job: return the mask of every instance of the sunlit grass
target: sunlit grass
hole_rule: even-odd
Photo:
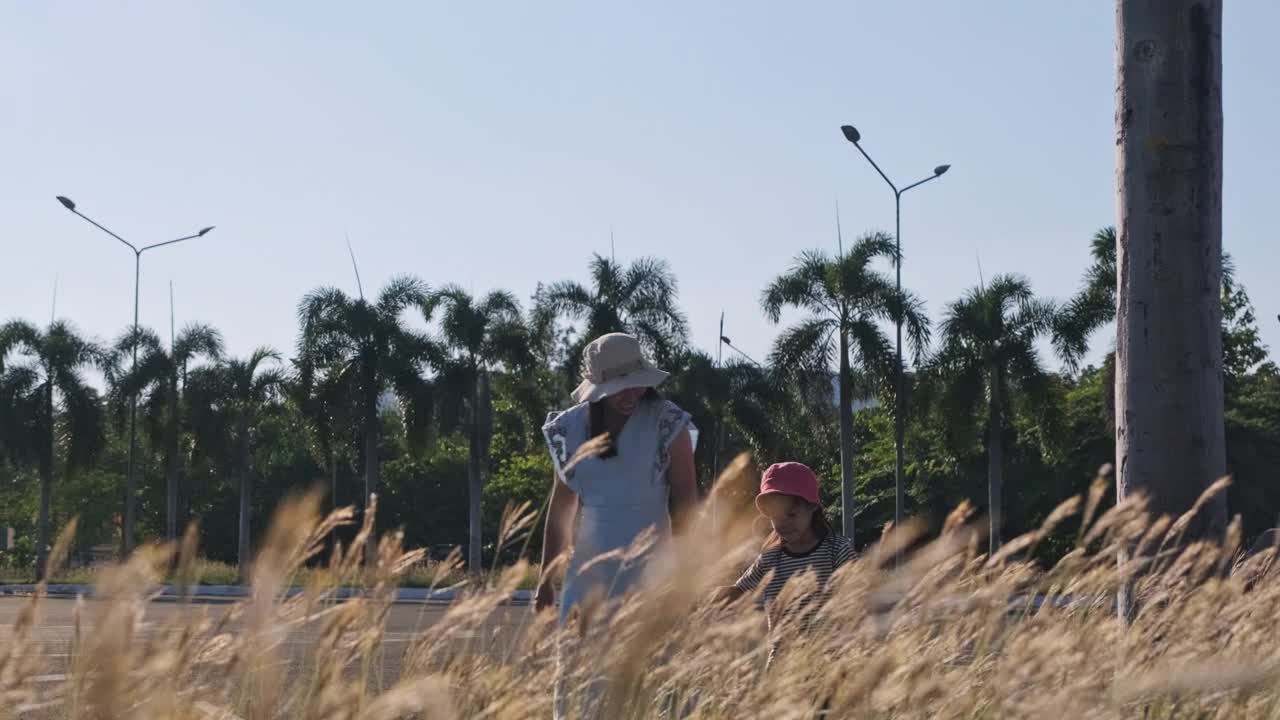
[[[66,680],[44,683],[50,661],[36,635],[43,600],[38,594],[27,601],[0,648],[0,715],[115,718],[549,718],[557,651],[561,647],[570,717],[639,718],[814,718],[825,700],[831,718],[1272,718],[1280,714],[1279,653],[1275,630],[1280,604],[1274,548],[1243,559],[1238,522],[1212,541],[1184,542],[1181,519],[1150,523],[1140,502],[1097,513],[1100,483],[1088,497],[1066,501],[1037,532],[1010,541],[999,556],[988,558],[971,508],[958,508],[937,536],[925,537],[923,524],[907,523],[838,574],[819,630],[803,636],[783,623],[784,652],[766,673],[768,637],[749,601],[722,608],[706,602],[713,587],[732,578],[758,547],[748,492],[756,477],[742,458],[720,478],[697,529],[680,541],[664,579],[617,606],[589,603],[559,637],[550,618],[525,615],[520,628],[493,632],[497,610],[532,572],[525,563],[471,579],[440,622],[424,626],[401,651],[398,677],[382,673],[390,648],[382,642],[394,589],[415,572],[431,587],[446,587],[459,577],[458,559],[424,567],[422,552],[403,550],[398,534],[381,537],[374,563],[365,567],[362,539],[314,566],[332,527],[351,521],[350,511],[321,518],[315,498],[296,499],[279,509],[254,565],[255,598],[224,606],[199,606],[143,637],[147,591],[167,573],[175,553],[181,578],[206,577],[190,532],[181,547],[141,549],[128,563],[94,576],[104,600],[84,603],[76,613]],[[1055,525],[1074,516],[1082,523],[1076,548],[1051,569],[1024,562]],[[507,513],[501,544],[518,548],[533,524],[526,507]],[[366,591],[357,601],[334,602],[334,587],[358,580]],[[1135,600],[1131,621],[1121,621],[1113,601],[1122,586]],[[305,631],[313,639],[300,653],[284,639]],[[283,589],[302,584],[308,591],[285,600]],[[1118,565],[1121,549],[1146,559]],[[65,558],[66,531],[52,557]],[[1038,606],[1011,598],[1043,598]]]

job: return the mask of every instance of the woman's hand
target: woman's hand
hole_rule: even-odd
[[[546,609],[554,607],[555,603],[555,592],[553,584],[549,578],[544,577],[539,579],[538,585],[535,593],[534,604],[534,612],[538,614],[542,613]]]

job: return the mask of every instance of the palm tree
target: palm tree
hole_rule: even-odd
[[[1059,311],[1053,322],[1053,343],[1056,352],[1073,371],[1088,351],[1088,340],[1093,333],[1116,319],[1117,282],[1116,231],[1114,225],[1099,229],[1090,240],[1091,263],[1085,272],[1081,288]],[[1223,303],[1225,307],[1234,286],[1235,268],[1229,253],[1223,253],[1222,262]]]
[[[153,332],[143,329],[131,329],[116,343],[115,354],[123,358],[136,348],[142,351],[137,367],[119,377],[115,384],[115,394],[126,401],[131,397],[146,397],[143,424],[152,429],[152,437],[162,446],[166,477],[165,527],[167,540],[177,540],[178,501],[181,466],[179,443],[182,427],[180,385],[186,376],[188,365],[199,358],[217,361],[221,356],[224,347],[221,334],[211,326],[199,324],[185,326],[167,349]]]
[[[416,278],[404,276],[393,279],[382,291],[375,303],[362,297],[352,298],[337,288],[320,288],[304,297],[298,310],[301,327],[298,356],[326,382],[333,384],[355,407],[363,440],[365,503],[377,491],[379,467],[379,404],[388,389],[393,390],[400,403],[411,440],[422,437],[430,419],[432,400],[429,386],[421,375],[422,366],[438,354],[426,334],[405,327],[402,316],[407,309],[423,306],[428,294],[426,286]],[[371,534],[365,549],[370,560],[376,548],[376,538]]]
[[[338,508],[338,474],[341,458],[349,458],[349,450],[360,443],[352,436],[356,426],[354,419],[357,413],[353,405],[353,398],[344,393],[337,376],[317,375],[316,369],[308,357],[300,356],[294,362],[297,371],[295,381],[289,385],[293,400],[306,424],[308,447],[315,462],[329,471],[331,510]]]
[[[1091,250],[1092,262],[1085,274],[1081,290],[1062,307],[1053,324],[1053,342],[1056,352],[1071,369],[1075,369],[1088,350],[1088,339],[1092,333],[1115,319],[1116,305],[1116,236],[1114,227],[1106,227],[1097,231],[1091,239]]]
[[[0,369],[5,393],[18,401],[12,411],[32,413],[19,421],[27,433],[25,439],[33,449],[40,479],[40,496],[36,531],[37,574],[43,578],[48,553],[51,494],[57,453],[61,452],[66,473],[85,466],[98,455],[102,447],[103,414],[98,395],[81,374],[90,367],[107,368],[107,354],[96,344],[79,336],[70,325],[62,321],[53,322],[45,332],[23,321],[11,321],[0,327]]]
[[[1089,349],[1089,341],[1093,334],[1116,319],[1117,283],[1116,242],[1116,228],[1109,225],[1096,231],[1090,242],[1091,265],[1085,271],[1080,290],[1062,306],[1053,321],[1052,342],[1056,354],[1070,371],[1076,371]],[[1229,254],[1224,253],[1222,260],[1222,302],[1224,313],[1232,302],[1233,282],[1235,269]],[[1102,364],[1106,386],[1115,388],[1115,350],[1109,350]],[[1115,391],[1106,394],[1105,423],[1113,432],[1115,425]],[[1224,322],[1224,347],[1227,340],[1227,329]]]
[[[750,450],[758,458],[777,457],[783,454],[776,421],[784,404],[790,399],[782,383],[765,369],[749,361],[734,360],[718,365],[714,358],[699,350],[689,350],[681,355],[672,366],[672,378],[664,388],[672,400],[700,420],[700,437],[697,448],[699,464],[713,480],[737,451]]]
[[[478,301],[460,287],[451,286],[429,294],[423,306],[424,317],[431,322],[438,310],[441,334],[448,353],[438,375],[438,390],[441,395],[442,430],[453,419],[465,416],[469,443],[468,485],[469,491],[469,524],[468,563],[472,573],[481,571],[481,530],[483,475],[492,423],[492,409],[488,390],[490,371],[500,364],[513,368],[529,369],[534,363],[529,331],[524,323],[519,305],[512,295],[504,291],[491,292]]]
[[[581,350],[593,339],[610,332],[625,332],[639,338],[660,364],[670,363],[687,339],[687,321],[677,304],[677,280],[664,261],[651,258],[640,258],[625,268],[614,260],[595,255],[589,265],[591,289],[573,281],[562,281],[538,290],[536,297],[535,323],[562,317],[585,323],[569,350],[565,369],[571,379],[576,378],[581,369]]]
[[[239,505],[238,544],[237,558],[241,582],[247,582],[250,568],[251,512],[254,467],[253,458],[253,434],[260,420],[278,404],[284,393],[286,377],[282,369],[267,364],[281,361],[280,353],[270,348],[260,347],[246,358],[225,359],[216,364],[192,371],[189,379],[193,426],[200,429],[206,443],[210,442],[210,434],[220,438],[210,443],[224,446],[230,456],[229,467],[237,490]],[[211,432],[207,429],[217,426],[218,430]]]
[[[911,347],[917,359],[925,352],[931,331],[920,300],[908,291],[899,296],[891,278],[871,266],[877,258],[898,263],[894,240],[884,233],[872,233],[859,238],[847,252],[833,259],[820,251],[802,253],[791,270],[775,279],[762,293],[761,304],[770,322],[779,323],[785,308],[792,307],[807,311],[810,316],[784,331],[776,341],[769,363],[791,377],[814,377],[828,384],[833,363],[838,366],[843,529],[846,536],[853,536],[853,403],[855,367],[871,386],[889,390],[894,374],[895,359],[892,344],[880,324],[893,321],[901,314]]]
[[[1027,279],[1009,274],[994,277],[990,284],[971,289],[964,297],[949,304],[941,328],[943,340],[931,367],[942,382],[941,408],[951,430],[961,434],[985,413],[987,435],[990,529],[989,547],[993,553],[1000,544],[1002,520],[1004,433],[1009,402],[1020,401],[1043,426],[1051,425],[1051,413],[1056,404],[1050,399],[1050,380],[1039,359],[1035,343],[1050,331],[1056,313],[1052,303],[1035,298]]]

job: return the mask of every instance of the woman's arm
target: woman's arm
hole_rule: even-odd
[[[686,428],[673,442],[670,451],[670,462],[668,470],[668,479],[672,501],[672,521],[674,531],[678,533],[684,531],[686,522],[695,514],[699,499],[696,481],[696,472],[694,462],[694,450],[690,434]]]
[[[577,511],[578,501],[577,495],[557,478],[553,479],[552,494],[545,523],[541,569],[534,605],[538,612],[554,605],[555,596],[552,584],[553,578],[557,573],[557,562],[565,552],[572,529],[574,517]]]

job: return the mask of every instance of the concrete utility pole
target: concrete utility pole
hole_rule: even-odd
[[[1206,487],[1225,474],[1224,412],[1221,334],[1222,108],[1222,0],[1117,0],[1117,70],[1116,123],[1118,210],[1117,256],[1116,437],[1119,499],[1141,491],[1149,495],[1154,513],[1178,515],[1190,508]],[[1223,528],[1226,517],[1225,498],[1219,498],[1191,530],[1192,535]]]

